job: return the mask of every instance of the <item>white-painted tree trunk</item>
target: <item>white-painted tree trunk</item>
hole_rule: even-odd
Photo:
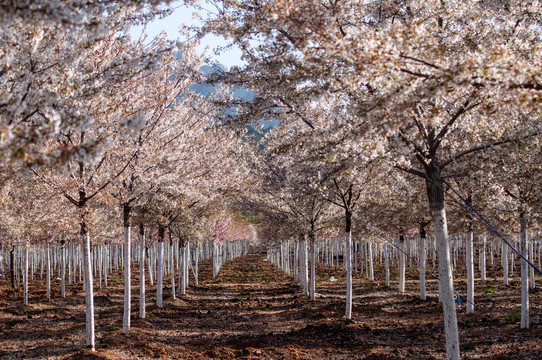
[[[467,281],[467,303],[466,305],[467,313],[471,313],[474,312],[474,261],[473,256],[474,258],[473,249],[473,232],[469,231],[466,238],[466,259]]]
[[[180,275],[181,283],[180,294],[185,295],[186,293],[187,286],[186,277],[188,268],[187,257],[187,250],[186,245],[182,244],[184,245],[181,248],[181,262]]]
[[[299,241],[295,241],[294,244],[294,284],[296,285],[298,284],[300,279],[299,274]]]
[[[146,305],[145,282],[145,261],[146,257],[145,252],[145,241],[144,228],[142,224],[140,227],[140,265],[139,263],[140,269],[140,293],[139,314],[139,318],[146,318]]]
[[[154,258],[153,260],[154,253],[153,248],[154,250],[154,244],[149,247],[149,249],[147,259],[147,264],[149,276],[149,282],[152,287],[154,284],[154,273],[153,269],[154,265]]]
[[[185,251],[185,268],[183,273],[184,279],[184,290],[186,295],[186,291],[189,286],[189,272],[191,264],[190,253],[191,251],[190,246],[190,242],[188,241],[186,242]],[[236,255],[240,257],[240,254]]]
[[[432,210],[433,225],[437,243],[438,259],[439,265],[440,293],[443,309],[444,324],[446,340],[446,351],[448,360],[460,360],[459,341],[457,319],[454,294],[453,281],[450,263],[451,265],[448,239],[446,213],[444,208]]]
[[[389,249],[388,244],[385,244],[384,247],[384,251],[385,271],[385,286],[389,287],[390,285],[390,279],[389,260]]]
[[[401,293],[405,292],[405,275],[406,271],[405,256],[406,247],[403,235],[401,235],[399,239],[399,248],[403,251],[400,251],[399,256],[399,266],[400,270],[399,279],[399,285],[398,289],[400,293]]]
[[[175,254],[174,247],[174,243],[173,243],[170,238],[170,244],[169,249],[170,249],[169,253],[170,261],[169,261],[171,265],[170,268],[171,287],[172,293],[172,299],[176,299],[176,289],[175,281],[176,283],[175,276],[175,271],[174,252]],[[178,269],[180,274],[181,273],[180,269]],[[170,236],[171,238],[171,233]]]
[[[46,292],[47,300],[51,300],[51,261],[50,250],[50,246],[47,242],[46,249]]]
[[[95,333],[94,314],[93,283],[92,264],[90,238],[88,232],[83,232],[84,251],[83,249],[84,266],[85,292],[86,320],[86,344],[90,349],[91,351],[95,351]]]
[[[200,247],[199,243],[196,247],[196,250],[194,255],[195,259],[194,258],[195,263],[194,275],[194,282],[197,287],[199,284],[199,257]]]
[[[157,287],[156,298],[156,303],[157,307],[162,308],[163,306],[163,289],[164,267],[164,244],[163,239],[160,239],[158,243],[158,257],[157,255],[158,261]]]
[[[59,250],[60,250],[61,268],[61,298],[65,298],[66,296],[66,254],[64,241],[62,241]]]
[[[425,234],[424,236],[420,236],[419,241],[419,251],[420,273],[420,300],[426,300],[426,273],[425,269],[426,265],[426,239]]]
[[[347,234],[345,250],[345,257],[344,255],[345,261],[344,266],[346,269],[347,277],[346,298],[346,302],[345,319],[351,319],[352,317],[352,257],[351,259],[352,252],[352,233],[350,229]]]
[[[301,254],[300,259],[301,257],[301,284],[303,288],[304,294],[304,295],[308,296],[309,294],[308,281],[308,260],[307,243],[306,239],[303,239],[301,243]]]
[[[534,245],[529,235],[528,236],[528,245],[529,255],[528,259],[534,264],[535,259],[534,258]],[[534,267],[529,267],[529,272],[530,276],[529,277],[530,283],[530,287],[534,289],[535,287]]]
[[[371,240],[368,244],[368,248],[369,266],[369,279],[370,281],[374,281],[375,280],[374,275],[373,256],[373,244]]]
[[[23,261],[24,261],[23,268],[23,278],[24,298],[24,304],[26,307],[29,303],[28,302],[28,278],[29,258],[29,252],[27,248],[28,247],[24,247],[23,256],[24,256]]]
[[[521,259],[521,320],[520,327],[523,329],[529,328],[529,289],[528,282],[529,270],[528,263],[523,259]],[[522,218],[521,225],[520,241],[521,251],[522,255],[527,258],[528,256],[528,248],[527,227],[526,223]]]
[[[503,241],[502,246],[502,256],[503,276],[503,284],[508,286],[509,282],[509,276],[508,257],[508,247]]]
[[[124,231],[124,259],[125,257],[124,266],[124,298],[123,321],[123,328],[122,333],[127,334],[130,332],[130,325],[131,303],[131,227],[129,221],[128,224],[125,224]]]
[[[482,241],[480,255],[480,267],[481,277],[481,281],[486,281],[486,237],[484,234],[481,241]]]
[[[310,244],[310,262],[311,260],[310,269],[310,300],[313,301],[315,300],[315,287],[316,283],[315,272],[315,248],[314,239],[311,239]]]
[[[219,270],[219,263],[218,265],[219,259],[219,253],[218,245],[216,241],[214,241],[213,246],[213,281],[217,282],[217,278]]]

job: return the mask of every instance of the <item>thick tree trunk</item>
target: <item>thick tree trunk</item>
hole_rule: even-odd
[[[521,259],[521,321],[520,326],[522,329],[529,328],[529,287],[528,283],[529,267],[527,262],[523,259]],[[521,252],[524,257],[528,258],[528,249],[527,228],[527,224],[524,218],[524,215],[522,214],[520,219],[521,225],[520,242],[521,248]]]
[[[127,205],[123,205],[124,236],[124,298],[123,321],[123,328],[122,333],[127,334],[130,332],[130,325],[131,303],[131,233],[130,212],[131,208]]]
[[[450,257],[444,196],[444,188],[438,167],[432,169],[434,173],[429,173],[426,182],[428,197],[432,216],[434,233],[436,238],[438,255],[440,285],[439,289],[440,297],[443,307],[444,326],[446,339],[446,351],[448,360],[460,360],[460,354],[458,330],[457,318],[455,305],[453,281],[450,263]]]
[[[84,246],[83,254],[84,262],[85,295],[86,317],[86,345],[89,347],[91,351],[95,351],[95,335],[94,312],[93,285],[93,280],[91,256],[91,251],[90,238],[85,223],[81,223],[81,230]]]
[[[474,258],[473,249],[473,232],[469,231],[467,235],[466,242],[466,259],[467,281],[467,302],[466,306],[468,314],[474,312],[474,261],[473,256]]]
[[[146,305],[145,284],[145,257],[146,259],[145,250],[145,240],[144,227],[141,222],[139,230],[140,240],[140,293],[139,316],[141,318],[146,318]]]

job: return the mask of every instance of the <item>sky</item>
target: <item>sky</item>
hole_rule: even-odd
[[[147,25],[146,31],[147,35],[151,38],[159,34],[160,32],[165,31],[169,39],[175,39],[179,37],[179,27],[181,24],[194,25],[200,25],[202,21],[193,18],[194,8],[182,4],[182,2],[172,2],[171,7],[175,9],[173,13],[164,19],[158,19]],[[215,60],[228,67],[242,64],[241,55],[241,51],[238,49],[229,50],[218,55],[214,54],[213,49],[224,45],[227,41],[223,38],[209,35],[202,39],[201,44],[198,49],[200,53],[203,52],[213,60]],[[131,31],[133,38],[138,38],[143,31],[143,27],[134,27]],[[199,13],[203,17],[207,14]]]

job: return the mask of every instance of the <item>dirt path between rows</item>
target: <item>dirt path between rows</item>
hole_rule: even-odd
[[[410,271],[406,294],[399,294],[396,290],[357,276],[354,282],[353,322],[344,322],[344,272],[319,266],[317,274],[317,300],[311,303],[288,277],[266,262],[262,256],[246,256],[224,265],[216,284],[211,281],[211,265],[209,261],[201,263],[200,286],[190,286],[187,295],[172,299],[170,283],[166,282],[164,309],[154,306],[155,287],[148,286],[147,319],[138,319],[138,278],[134,278],[132,324],[131,335],[122,335],[122,274],[111,275],[109,279],[110,287],[95,291],[97,351],[92,354],[83,348],[85,336],[84,295],[80,284],[69,286],[66,299],[60,299],[57,283],[53,289],[53,300],[46,302],[44,281],[38,278],[31,284],[30,306],[26,307],[4,284],[0,285],[0,359],[134,359],[138,358],[193,359],[445,359],[443,327],[441,309],[436,297],[436,282],[429,282],[429,299],[423,302],[417,298],[416,270]],[[532,325],[530,330],[519,330],[519,280],[515,278],[507,288],[490,272],[491,281],[477,283],[476,314],[465,314],[464,305],[458,308],[462,358],[467,359],[542,359],[542,328],[540,324],[542,297],[538,288],[531,291]],[[383,278],[383,269],[377,267],[376,278]],[[457,280],[458,290],[465,286],[463,281]],[[332,275],[339,281],[329,281]]]

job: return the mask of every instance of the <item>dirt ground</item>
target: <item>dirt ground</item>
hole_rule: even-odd
[[[212,282],[210,261],[202,262],[200,270],[200,285],[190,287],[186,296],[172,298],[170,283],[166,282],[164,309],[154,306],[155,287],[147,285],[147,319],[138,319],[139,289],[137,275],[133,280],[132,330],[129,335],[122,335],[122,273],[109,276],[109,286],[95,292],[97,352],[91,353],[84,348],[85,332],[84,296],[81,285],[68,286],[66,299],[60,299],[58,281],[54,284],[51,302],[46,301],[44,281],[37,275],[30,287],[30,306],[22,306],[22,295],[14,295],[3,278],[0,287],[0,359],[309,359],[445,359],[442,310],[437,300],[437,285],[433,280],[428,283],[428,301],[418,300],[417,270],[408,271],[407,291],[401,294],[396,291],[398,274],[395,267],[392,271],[392,288],[385,287],[383,281],[371,282],[357,275],[354,281],[353,322],[344,321],[345,272],[322,267],[317,270],[317,300],[311,303],[290,279],[265,261],[263,256],[246,256],[224,265],[217,282]],[[487,282],[476,282],[476,313],[466,314],[464,305],[458,307],[462,359],[542,359],[542,329],[540,322],[542,311],[542,283],[538,277],[537,288],[531,290],[531,329],[521,331],[519,326],[520,288],[517,270],[509,286],[505,287],[494,271],[489,271]],[[465,277],[457,275],[456,284],[459,291],[466,292]],[[376,279],[383,279],[383,268],[376,268]],[[339,281],[329,281],[332,275]]]

